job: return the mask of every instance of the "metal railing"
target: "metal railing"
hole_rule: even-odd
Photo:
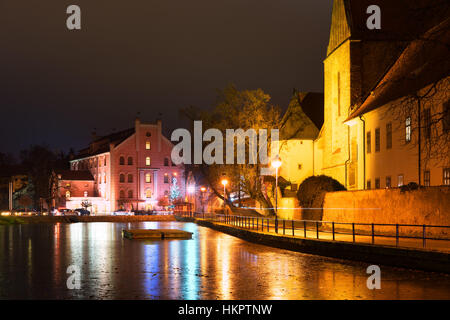
[[[400,224],[356,223],[333,222],[309,220],[290,220],[252,216],[242,216],[207,213],[177,212],[177,216],[199,218],[225,224],[239,228],[262,232],[273,233],[288,236],[310,238],[324,240],[360,242],[372,244],[376,244],[376,239],[395,239],[395,246],[399,246],[400,240],[405,239],[412,239],[421,241],[422,247],[426,249],[428,240],[439,241],[449,241],[448,248],[450,250],[450,226],[426,225]],[[432,230],[443,229],[445,237],[441,237],[431,236]],[[369,238],[369,241],[361,241],[361,237]]]

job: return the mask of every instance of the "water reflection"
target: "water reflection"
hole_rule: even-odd
[[[69,299],[306,299],[450,299],[450,277],[444,275],[382,267],[382,289],[374,291],[366,289],[367,264],[335,260],[256,245],[191,223],[163,222],[146,222],[123,224],[108,223],[0,226],[0,298]],[[193,240],[140,241],[123,239],[121,233],[124,228],[179,228],[193,233]],[[67,277],[66,270],[71,265],[77,265],[81,271],[81,290],[69,290],[66,285]]]

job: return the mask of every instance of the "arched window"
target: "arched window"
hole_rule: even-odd
[[[129,199],[133,198],[133,190],[129,190],[128,193],[128,198],[131,198]]]
[[[125,198],[125,194],[124,190],[120,190],[119,195],[120,198]]]
[[[150,141],[146,141],[146,150],[150,150],[151,149],[151,145]]]
[[[108,165],[107,164],[107,160],[105,155],[104,160],[104,166]]]
[[[147,189],[146,192],[146,198],[151,198],[152,197],[152,193],[151,189]]]
[[[119,181],[120,183],[124,183],[125,181],[125,175],[124,174],[120,174],[119,177]]]
[[[146,183],[151,183],[151,174],[150,173],[146,173],[145,178]]]
[[[102,181],[106,184],[107,181],[105,173],[103,173],[103,180],[105,181]]]
[[[127,161],[128,165],[133,165],[133,158],[132,157],[128,157],[128,163]]]
[[[167,173],[165,173],[164,176],[164,183],[169,183],[169,177]]]
[[[66,191],[66,195],[65,193],[66,198],[70,198],[71,196],[71,195],[70,191]]]
[[[132,174],[128,174],[128,181],[127,179],[128,183],[132,183],[133,181],[133,175]]]
[[[122,155],[119,159],[119,164],[121,165],[125,165],[125,159]]]
[[[164,158],[164,166],[169,166],[169,160],[166,156],[166,158]]]
[[[146,157],[146,166],[150,166],[151,165],[151,161],[150,157]]]

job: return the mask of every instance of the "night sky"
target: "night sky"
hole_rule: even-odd
[[[216,90],[234,82],[240,90],[261,88],[272,96],[273,102],[285,109],[294,87],[304,91],[323,91],[323,60],[325,56],[331,19],[332,0],[133,0],[129,1],[109,0],[0,0],[0,104],[1,108],[0,151],[15,153],[31,144],[46,144],[55,149],[67,150],[72,146],[76,151],[88,144],[92,130],[96,127],[98,135],[132,127],[138,111],[143,121],[154,121],[161,112],[166,134],[186,124],[178,114],[178,109],[191,105],[208,108],[215,102]],[[69,31],[66,27],[66,8],[72,4],[80,5],[82,14],[82,31]]]

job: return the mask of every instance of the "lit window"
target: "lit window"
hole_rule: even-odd
[[[404,185],[404,176],[402,175],[398,175],[398,187],[400,187]]]
[[[145,178],[146,183],[151,183],[151,174],[150,173],[146,173]]]
[[[86,190],[84,193],[84,197],[88,197],[88,192]]]
[[[426,170],[428,171],[424,171],[424,186],[428,186],[426,187],[430,186],[430,171]]]
[[[450,168],[444,168],[443,171],[443,184],[446,185],[450,185]]]
[[[151,145],[150,141],[146,141],[146,150],[150,150],[151,149]]]
[[[411,141],[411,117],[407,117],[405,123],[405,142],[408,143]]]
[[[66,191],[66,198],[70,198],[71,196],[71,195],[70,191]]]
[[[151,161],[150,157],[146,157],[146,166],[150,166],[151,165]]]
[[[147,189],[146,192],[146,198],[151,198],[152,196],[152,191],[149,189]]]

